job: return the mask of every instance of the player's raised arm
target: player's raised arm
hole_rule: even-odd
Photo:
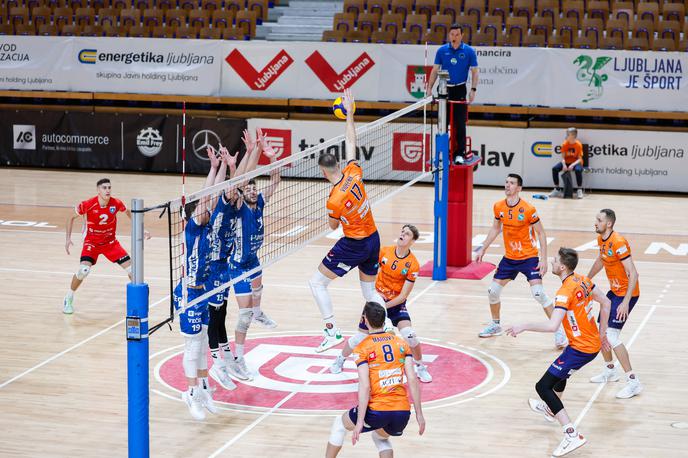
[[[422,435],[425,430],[425,421],[422,410],[421,396],[421,392],[418,379],[416,375],[413,359],[407,357],[404,362],[407,381],[412,400],[413,403],[417,421],[419,426],[419,434]]]
[[[344,159],[345,164],[352,160],[356,160],[356,136],[354,120],[354,105],[355,101],[351,89],[345,89],[342,95],[342,102],[347,113],[346,118],[346,132],[345,136],[346,138],[345,145],[346,143]]]
[[[359,439],[362,431],[370,397],[370,388],[369,367],[367,363],[361,363],[358,367],[358,410],[357,421],[352,436],[352,444],[355,445]]]
[[[274,167],[270,173],[270,182],[268,186],[263,189],[262,193],[266,202],[267,202],[277,188],[281,180],[280,167]],[[267,139],[267,135],[262,133],[257,137],[263,154],[269,159],[271,164],[277,161],[277,155],[269,140]]]
[[[499,219],[495,218],[486,238],[482,245],[479,249],[476,254],[476,261],[481,262],[487,250],[496,238],[501,232],[502,228],[502,224]]]

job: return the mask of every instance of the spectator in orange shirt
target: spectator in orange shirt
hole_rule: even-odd
[[[563,191],[559,184],[559,173],[574,171],[576,176],[577,188],[576,196],[578,199],[583,198],[582,182],[583,180],[583,150],[582,143],[577,138],[577,128],[571,127],[567,129],[566,139],[561,146],[561,156],[562,160],[552,167],[552,173],[553,180],[555,187],[549,197],[563,197]]]

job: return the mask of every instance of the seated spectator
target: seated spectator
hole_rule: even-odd
[[[566,130],[566,138],[561,147],[561,161],[552,167],[552,175],[554,184],[554,188],[549,197],[564,197],[563,189],[559,185],[559,173],[563,172],[567,173],[571,171],[575,171],[577,185],[576,198],[583,198],[582,182],[583,180],[583,147],[581,142],[577,138],[577,128],[571,127]]]

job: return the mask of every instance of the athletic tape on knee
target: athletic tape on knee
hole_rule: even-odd
[[[373,431],[371,436],[374,443],[380,453],[388,450],[392,450],[392,446],[389,438],[383,438],[377,431]]]
[[[415,332],[411,326],[404,328],[400,330],[402,336],[407,342],[411,348],[415,348],[420,343]]]
[[[343,423],[342,418],[339,414],[334,420],[332,425],[331,430],[329,441],[332,445],[340,447],[343,445],[344,440],[347,431]]]
[[[501,293],[503,286],[498,283],[493,281],[488,289],[488,298],[490,304],[496,304],[500,302]]]
[[[75,275],[78,280],[82,280],[88,276],[90,269],[91,266],[84,264],[80,264],[79,268],[76,273]]]
[[[332,280],[327,277],[317,270],[308,282],[312,293],[324,319],[331,318],[333,315],[333,307],[331,299],[327,289],[328,285]]]
[[[356,334],[348,339],[347,344],[351,350],[352,350],[364,340],[368,335],[368,334],[361,332],[357,332]]]
[[[552,302],[547,295],[542,284],[531,285],[531,292],[534,299],[544,308],[551,306]]]
[[[619,346],[623,343],[620,339],[620,334],[621,330],[614,328],[607,328],[606,332],[606,336],[609,343],[612,347],[613,348],[615,348]]]
[[[247,333],[251,323],[253,313],[250,308],[243,308],[239,310],[237,323],[236,328],[237,331],[243,333]]]
[[[260,287],[254,288],[252,290],[252,296],[255,301],[260,300],[262,294],[263,286],[263,285],[258,286]]]

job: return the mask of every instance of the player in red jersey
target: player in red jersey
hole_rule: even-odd
[[[69,256],[72,244],[71,237],[74,221],[78,217],[84,217],[86,222],[83,246],[80,259],[80,267],[72,278],[70,290],[65,297],[63,303],[63,314],[73,314],[73,297],[75,292],[89,273],[91,268],[97,261],[98,257],[102,254],[109,260],[118,264],[126,271],[131,280],[131,258],[116,238],[117,213],[124,211],[131,220],[131,214],[123,202],[111,196],[111,182],[107,177],[97,181],[97,195],[75,206],[75,215],[68,218],[66,228],[66,240],[65,249]],[[144,235],[146,239],[150,238],[150,234],[145,230]]]

